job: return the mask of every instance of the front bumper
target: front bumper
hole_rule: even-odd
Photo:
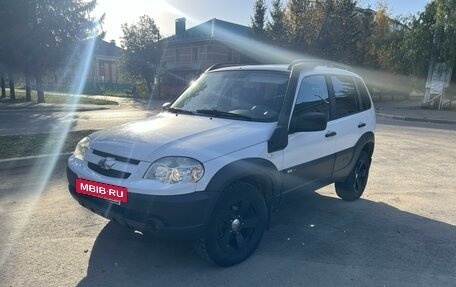
[[[118,223],[143,232],[154,233],[168,237],[174,237],[190,239],[198,239],[203,233],[207,225],[214,206],[220,194],[219,192],[194,192],[189,194],[164,196],[151,195],[147,195],[132,193],[128,193],[128,202],[117,205],[106,200],[99,198],[76,193],[75,188],[75,183],[77,176],[72,170],[67,167],[67,175],[70,193],[81,205],[95,213]]]

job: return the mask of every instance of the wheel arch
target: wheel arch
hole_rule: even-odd
[[[206,191],[215,192],[223,192],[229,185],[240,181],[244,181],[252,184],[256,186],[264,197],[268,208],[268,223],[272,207],[280,198],[280,192],[281,184],[280,175],[275,165],[271,162],[262,158],[249,158],[232,162],[221,168],[211,179],[206,187]]]
[[[354,152],[349,164],[343,169],[339,171],[333,175],[333,180],[336,182],[343,181],[350,173],[354,167],[359,156],[362,151],[366,151],[371,159],[374,151],[375,145],[375,136],[373,132],[367,132],[361,136],[354,148]]]
[[[218,170],[209,182],[206,188],[207,191],[218,192],[224,191],[225,188],[231,184],[238,181],[246,181],[264,189],[261,190],[266,199],[269,200],[279,195],[280,187],[281,183],[279,173],[275,165],[271,162],[262,158],[249,158],[245,159],[239,160],[230,163]]]

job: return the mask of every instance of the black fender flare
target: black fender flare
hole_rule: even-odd
[[[263,195],[266,195],[268,200],[274,197],[280,195],[280,188],[281,186],[280,175],[274,164],[266,159],[260,158],[249,158],[245,159],[239,160],[230,163],[219,169],[209,182],[206,188],[206,191],[213,192],[221,192],[230,184],[243,179],[254,178],[264,180],[263,185],[269,187],[268,193]]]
[[[361,152],[361,151],[365,150],[369,155],[371,157],[374,151],[375,143],[375,136],[373,132],[367,132],[363,134],[356,144],[354,148],[354,152],[350,162],[345,169],[339,171],[333,175],[334,181],[343,181],[351,172],[355,166]]]
[[[265,198],[268,209],[268,224],[269,222],[273,204],[274,205],[280,201],[281,178],[277,169],[273,163],[266,159],[262,158],[249,158],[245,159],[239,160],[230,163],[219,169],[209,182],[206,188],[206,191],[211,192],[223,192],[227,186],[237,181],[246,180],[258,186],[259,190]]]

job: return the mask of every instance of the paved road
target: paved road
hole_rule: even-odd
[[[0,174],[0,286],[409,286],[455,286],[456,278],[456,167],[456,131],[440,125],[437,130],[434,126],[418,127],[416,124],[386,121],[378,127],[376,150],[369,183],[364,199],[351,203],[343,202],[334,196],[333,187],[324,188],[315,193],[294,194],[274,215],[271,229],[266,233],[258,250],[248,261],[228,269],[221,269],[205,263],[194,254],[190,243],[165,241],[144,237],[121,227],[87,211],[74,202],[67,192],[63,166],[59,166],[47,178],[46,169],[36,168],[10,170]]]
[[[147,104],[140,102],[136,102],[129,99],[108,97],[102,97],[117,101],[121,104],[118,106],[99,106],[104,110],[76,111],[72,112],[68,111],[36,110],[32,109],[26,110],[16,110],[0,111],[0,135],[26,134],[56,132],[63,132],[67,130],[77,130],[100,129],[119,125],[124,123],[142,119],[148,116],[152,116],[160,111],[161,105],[160,101],[154,102],[151,108],[147,108]]]

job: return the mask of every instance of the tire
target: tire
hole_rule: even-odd
[[[207,230],[205,234],[195,245],[195,249],[200,256],[209,261],[219,266],[224,267],[232,266],[241,262],[248,258],[257,248],[265,230],[267,221],[267,209],[265,200],[256,187],[249,183],[243,182],[239,182],[231,185],[226,189],[218,201],[211,216]]]
[[[339,182],[335,184],[336,194],[342,199],[346,201],[354,201],[360,198],[364,191],[367,184],[371,159],[366,151],[361,151],[355,166],[350,174],[344,182]]]

